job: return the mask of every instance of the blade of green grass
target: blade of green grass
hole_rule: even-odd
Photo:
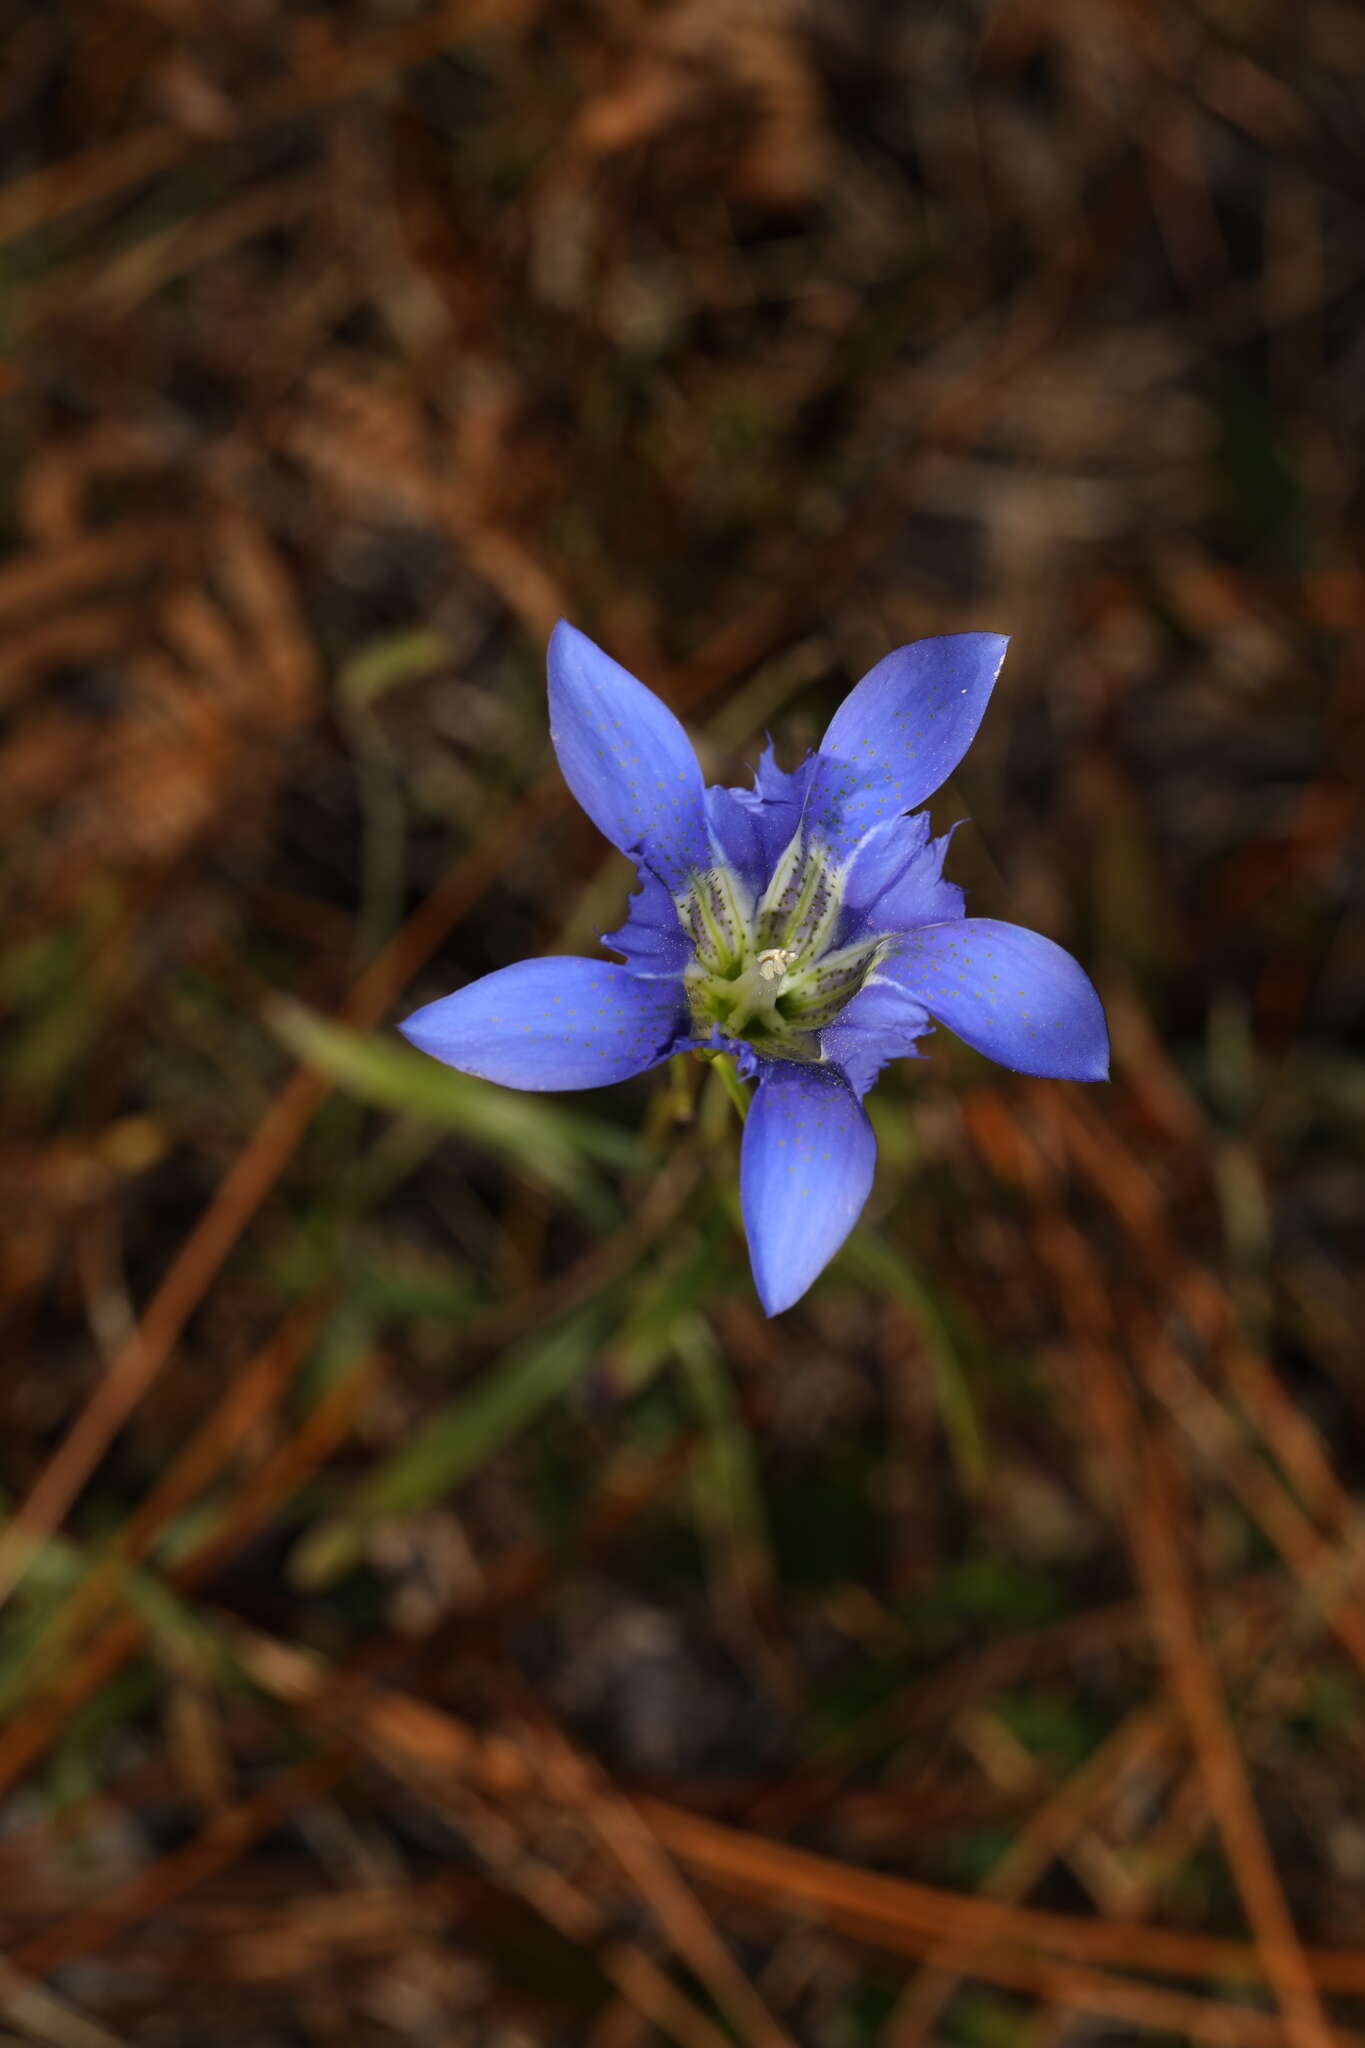
[[[773,1560],[752,1438],[735,1396],[734,1387],[709,1325],[699,1315],[684,1315],[674,1324],[673,1343],[689,1398],[706,1443],[693,1471],[695,1510],[719,1586],[746,1613],[771,1594],[774,1582]]]
[[[849,1274],[900,1302],[913,1316],[934,1373],[940,1411],[961,1482],[968,1491],[977,1492],[987,1479],[987,1450],[953,1326],[952,1313],[936,1291],[884,1238],[865,1228],[853,1233],[842,1254]]]
[[[594,1169],[601,1166],[617,1171],[642,1165],[644,1153],[634,1134],[598,1118],[460,1074],[397,1040],[361,1033],[321,1017],[288,999],[278,999],[268,1007],[267,1023],[293,1054],[346,1092],[367,1103],[452,1132],[508,1164],[530,1182],[563,1199],[599,1228],[615,1221],[620,1211]]]
[[[522,1342],[451,1403],[359,1486],[346,1512],[317,1525],[297,1546],[289,1570],[295,1584],[312,1587],[327,1583],[354,1564],[363,1547],[364,1531],[374,1522],[419,1511],[448,1496],[575,1383],[595,1356],[605,1327],[602,1309],[596,1305]]]

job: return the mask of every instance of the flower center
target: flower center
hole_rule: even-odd
[[[819,1031],[835,1020],[860,988],[880,953],[881,940],[862,940],[840,947],[834,946],[842,900],[842,879],[834,857],[796,834],[756,905],[739,876],[724,865],[694,876],[688,889],[675,898],[679,919],[695,946],[695,956],[683,974],[694,1022],[704,1032],[716,1027],[771,1057],[810,1063],[823,1059]]]

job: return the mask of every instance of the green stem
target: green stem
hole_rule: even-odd
[[[709,1062],[718,1076],[726,1093],[735,1107],[742,1123],[747,1120],[750,1104],[749,1092],[739,1076],[733,1056],[725,1053],[717,1053]]]

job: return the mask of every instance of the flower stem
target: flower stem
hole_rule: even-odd
[[[735,1107],[742,1123],[747,1120],[750,1103],[749,1092],[739,1076],[733,1056],[725,1053],[716,1053],[710,1062],[728,1096]]]

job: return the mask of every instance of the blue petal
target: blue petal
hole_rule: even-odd
[[[602,944],[626,956],[626,963],[633,974],[650,978],[678,978],[693,956],[694,944],[680,923],[672,894],[658,877],[645,868],[639,872],[639,887],[630,897],[624,924],[614,932],[602,935]]]
[[[556,957],[523,961],[498,971],[420,1009],[400,1026],[405,1036],[422,1050],[460,1070],[511,1087],[536,1091],[596,1087],[640,1073],[667,1057],[687,1023],[687,1008],[680,983],[639,979],[622,965],[580,958]]]
[[[744,1133],[741,1161],[741,1198],[756,1288],[766,1313],[773,1316],[790,1306],[802,1295],[841,1246],[860,1213],[872,1183],[876,1151],[871,1124],[846,1083],[826,1067],[780,1062],[764,1066]]]
[[[705,792],[712,834],[726,858],[743,877],[753,894],[759,896],[800,823],[806,795],[818,763],[813,753],[790,774],[777,767],[770,743],[761,756],[752,790],[712,787]]]
[[[691,871],[704,872],[712,863],[700,767],[682,725],[662,701],[575,628],[561,620],[552,634],[548,655],[551,735],[564,776],[578,803],[612,844],[628,854],[644,854],[670,888],[682,887]]]
[[[876,972],[895,982],[966,1043],[1005,1066],[1031,1075],[1097,1081],[1108,1076],[1108,1038],[1102,1005],[1089,979],[1072,957],[1048,939],[1023,928],[993,920],[968,918],[907,933]]]
[[[926,639],[892,651],[868,673],[844,701],[828,727],[819,749],[820,768],[807,805],[808,828],[842,854],[848,852],[871,824],[919,806],[941,785],[962,759],[976,733],[1005,654],[1007,637],[992,633],[971,633]]]
[[[895,817],[871,828],[858,843],[850,859],[844,886],[844,908],[861,933],[901,931],[920,924],[945,922],[962,917],[965,898],[960,886],[942,880],[942,869],[952,832],[931,839],[928,813],[922,811],[911,817]]]
[[[861,1101],[889,1060],[901,1057],[919,1057],[917,1040],[933,1031],[931,1019],[923,1004],[896,982],[885,979],[877,969],[833,1024],[822,1033],[821,1043],[826,1059],[841,1071]]]

